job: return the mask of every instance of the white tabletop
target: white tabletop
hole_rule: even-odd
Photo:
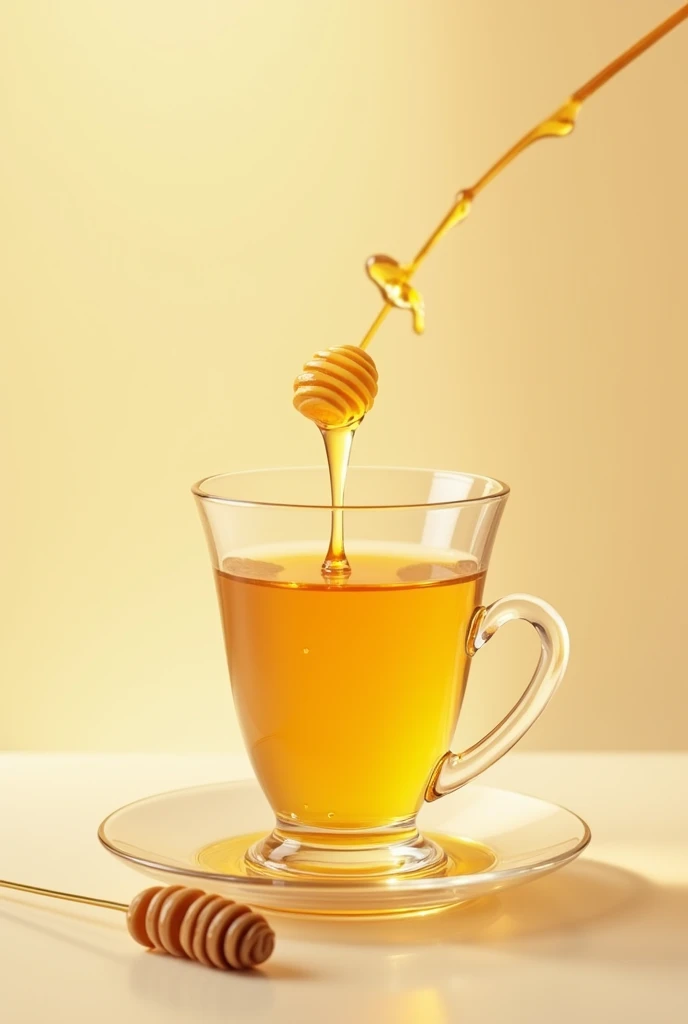
[[[688,755],[514,754],[486,773],[483,780],[565,804],[589,820],[594,841],[580,860],[562,871],[505,894],[428,918],[358,923],[275,919],[278,944],[273,958],[258,972],[241,975],[212,971],[191,963],[146,953],[130,941],[119,914],[0,890],[0,1020],[9,1024],[60,1022],[101,1024],[259,1022],[414,1024],[537,1022],[677,1022],[688,1017]],[[159,790],[249,775],[244,757],[221,755],[56,755],[0,754],[0,877],[126,901],[147,882],[101,850],[94,835],[98,822],[114,807]]]

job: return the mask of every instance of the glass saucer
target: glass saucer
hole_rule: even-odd
[[[449,867],[444,875],[398,878],[382,877],[308,882],[248,875],[242,857],[250,845],[272,829],[275,817],[255,780],[194,787],[155,795],[130,804],[110,814],[99,827],[98,837],[105,848],[143,873],[165,882],[197,886],[263,909],[282,912],[356,916],[430,912],[530,881],[565,865],[577,857],[591,840],[588,825],[571,811],[526,795],[473,784],[423,808],[419,816],[419,828],[446,849]]]

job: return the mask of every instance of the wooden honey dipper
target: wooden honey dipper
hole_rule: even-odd
[[[196,961],[206,966],[223,970],[253,968],[266,961],[274,951],[275,935],[265,918],[248,907],[215,894],[179,885],[151,887],[142,891],[127,904],[0,880],[0,887],[125,912],[129,933],[136,942],[149,949]]]
[[[295,378],[293,403],[296,409],[325,430],[349,426],[360,421],[372,407],[378,390],[378,372],[372,357],[358,346],[344,345],[317,352],[305,365],[302,372]]]

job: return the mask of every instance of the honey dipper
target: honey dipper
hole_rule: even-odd
[[[180,885],[156,886],[143,890],[127,904],[0,880],[0,887],[125,912],[129,933],[136,942],[149,949],[197,961],[206,966],[223,970],[252,968],[266,961],[274,950],[275,935],[265,918],[247,907],[218,895]]]
[[[359,346],[343,345],[316,352],[304,366],[303,371],[295,378],[293,404],[297,410],[326,430],[359,422],[372,407],[378,390],[378,372],[372,357]]]

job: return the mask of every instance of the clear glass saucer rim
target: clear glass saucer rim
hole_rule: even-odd
[[[309,880],[305,882],[299,880],[219,873],[196,867],[167,863],[126,852],[107,837],[108,828],[117,817],[124,812],[147,803],[194,792],[208,793],[213,790],[237,789],[249,785],[260,791],[256,781],[252,777],[174,789],[150,795],[128,803],[114,810],[103,819],[97,830],[98,840],[108,852],[138,868],[151,872],[179,877],[218,883],[247,890],[262,891],[278,890],[294,894],[333,893],[341,894],[343,890],[352,895],[369,895],[383,891],[390,892],[441,893],[447,890],[471,889],[479,881],[481,885],[491,886],[521,878],[550,872],[569,863],[582,853],[591,841],[591,831],[586,821],[579,815],[565,806],[515,791],[475,783],[469,784],[472,793],[504,794],[525,799],[563,813],[576,820],[581,828],[581,834],[577,841],[559,854],[519,867],[489,869],[483,872],[460,875],[419,878],[376,878],[361,882],[336,883],[331,881]],[[443,802],[453,800],[450,796],[444,798]]]

